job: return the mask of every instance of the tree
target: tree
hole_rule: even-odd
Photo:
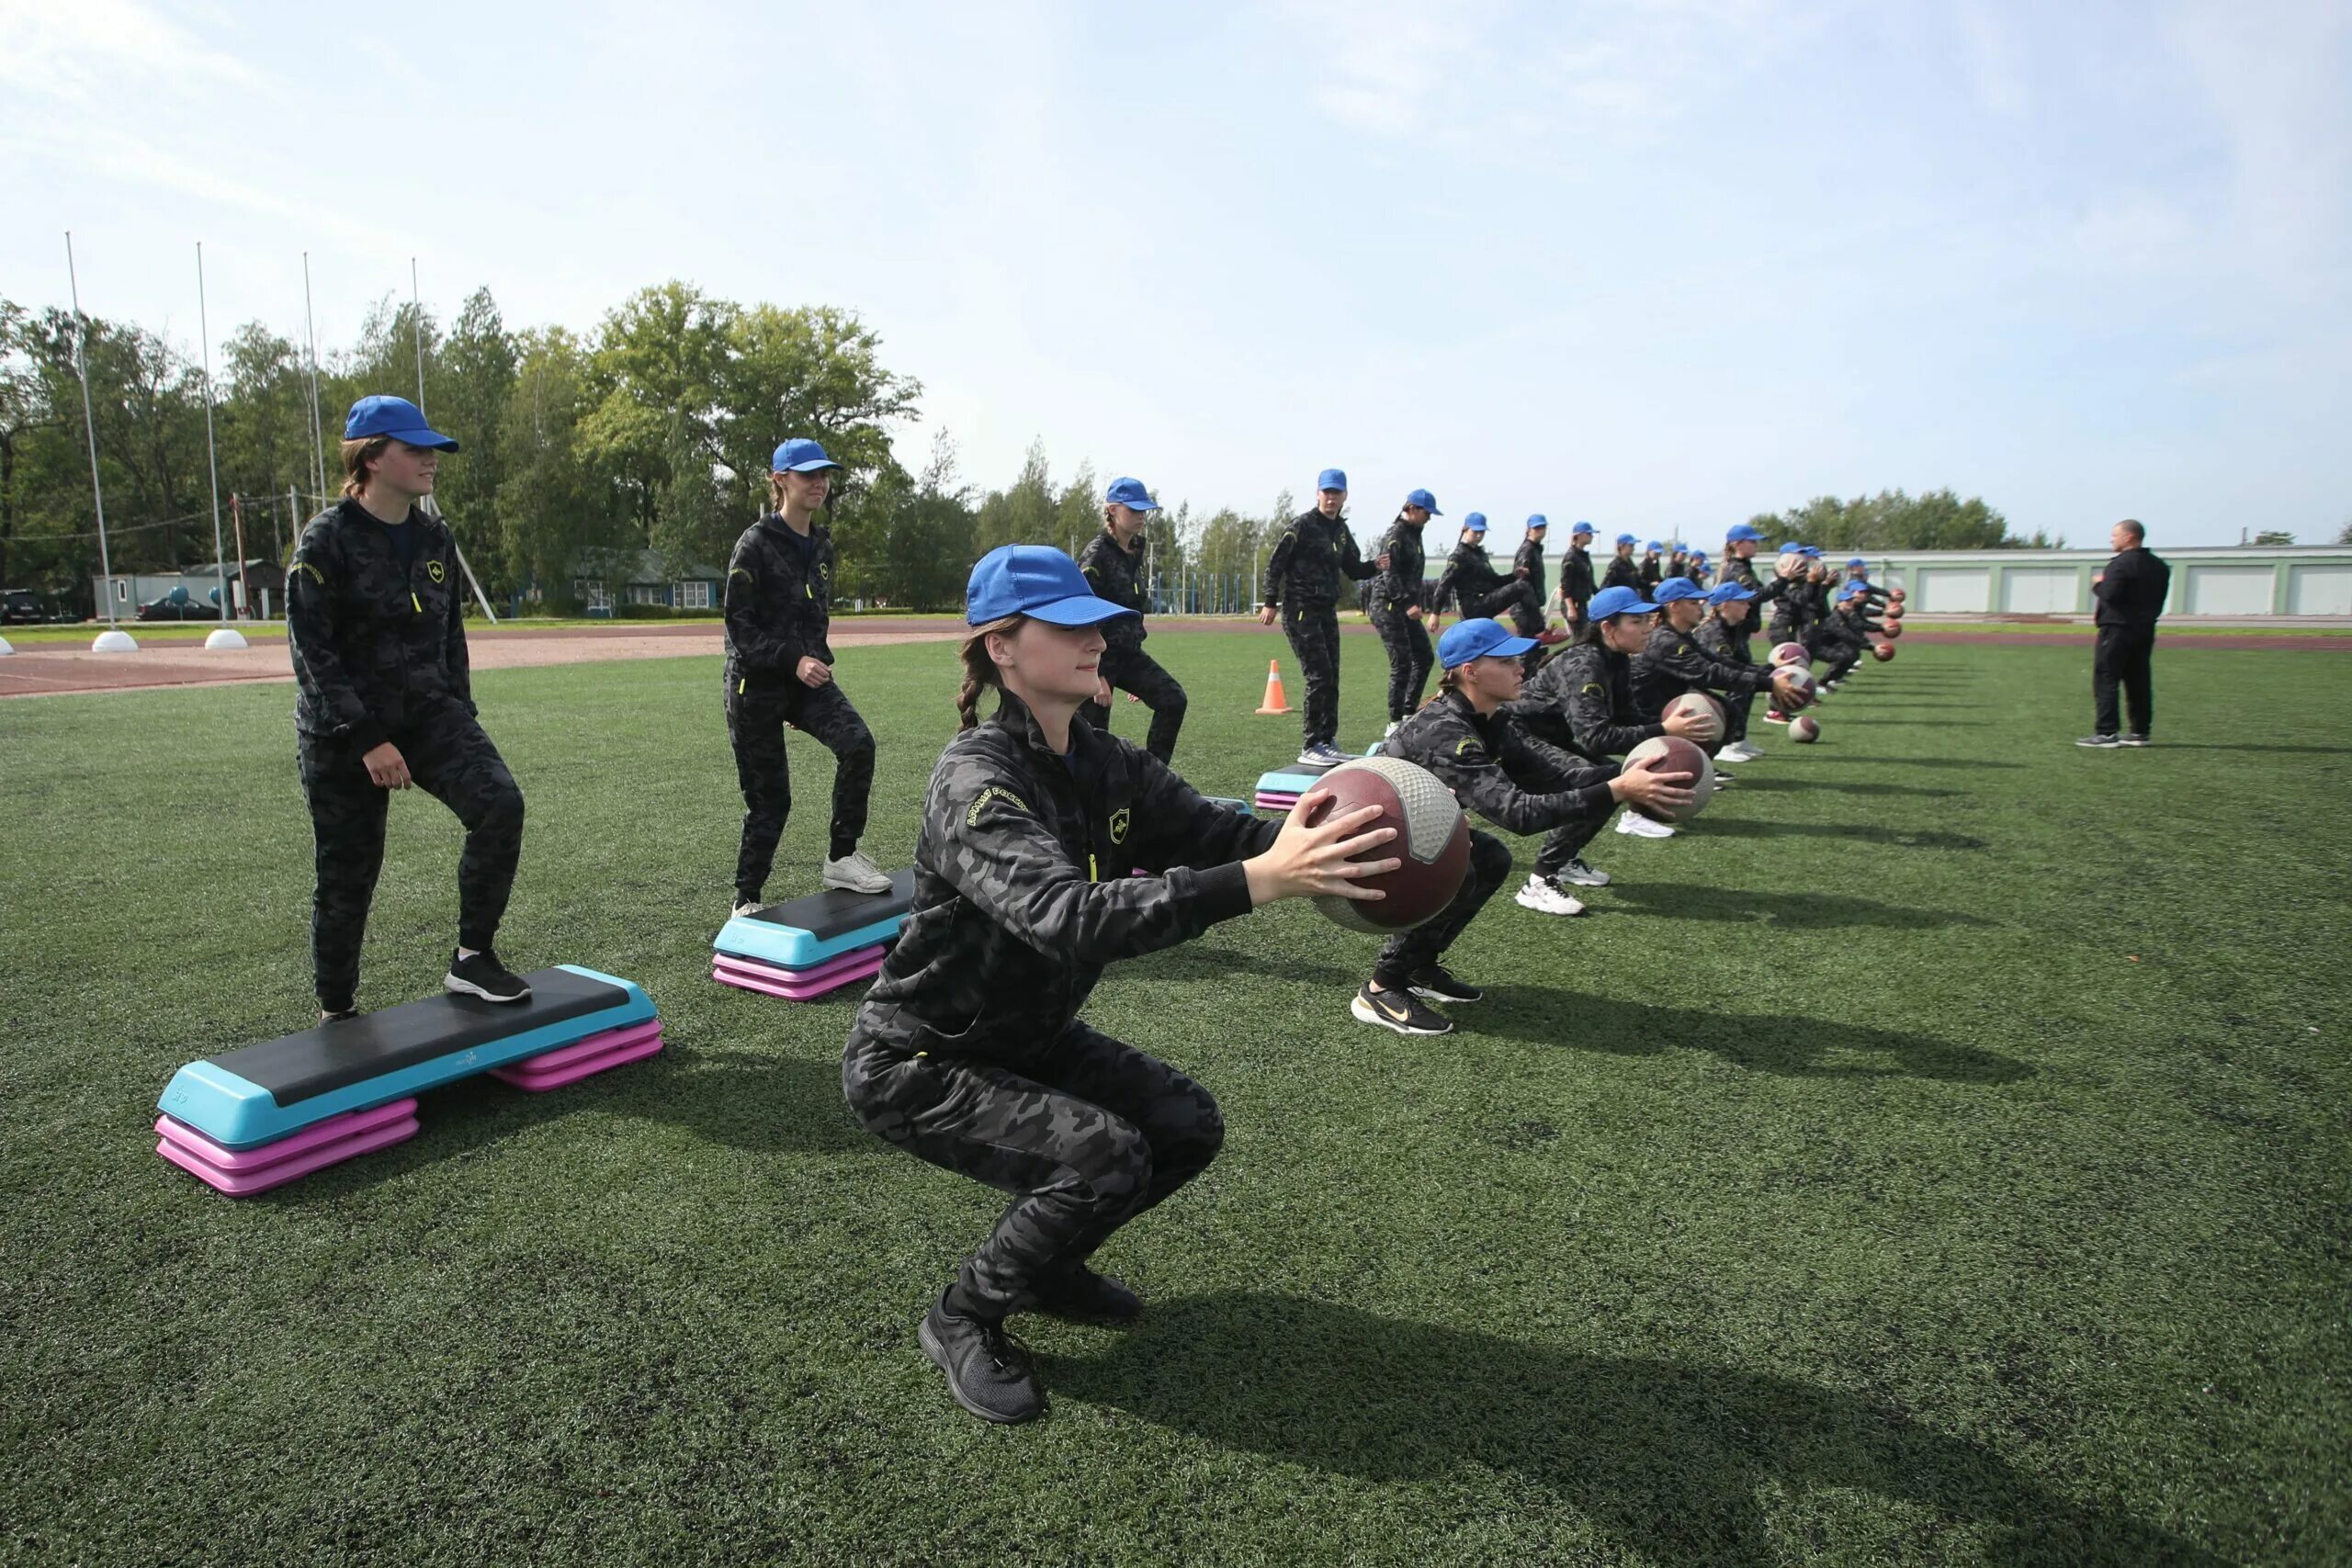
[[[2292,546],[2294,542],[2293,533],[2276,530],[2266,530],[2256,533],[2251,541],[2254,546],[2270,547]]]
[[[1042,438],[1035,438],[1028,449],[1021,473],[1006,491],[988,492],[978,508],[973,544],[977,555],[1011,543],[1060,543],[1057,503]]]
[[[2340,546],[2352,546],[2352,520],[2347,520],[2340,529],[2334,542]]]
[[[614,483],[594,468],[580,437],[580,425],[590,406],[592,374],[586,351],[567,331],[556,327],[526,333],[518,340],[517,371],[503,425],[506,472],[496,499],[499,553],[507,580],[519,586],[534,581],[560,606],[574,604],[571,575],[575,559],[582,549],[638,543],[632,520],[622,514]]]
[[[1748,521],[1775,542],[1793,540],[1832,550],[1871,550],[2050,548],[2063,544],[2038,531],[2030,539],[2012,536],[2004,515],[1975,496],[1963,501],[1947,487],[1915,497],[1899,489],[1848,501],[1826,494],[1781,513],[1758,513]]]

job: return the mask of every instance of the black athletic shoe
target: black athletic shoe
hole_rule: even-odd
[[[1088,1322],[1124,1323],[1135,1321],[1143,1312],[1143,1300],[1122,1281],[1081,1265],[1038,1289],[1033,1295],[1032,1309],[1049,1315]]]
[[[2096,734],[2078,739],[2075,743],[2079,747],[2098,749],[2112,749],[2121,744],[2120,737],[2113,734]]]
[[[1374,991],[1367,983],[1351,1000],[1351,1014],[1359,1021],[1382,1025],[1400,1033],[1411,1035],[1438,1035],[1452,1032],[1453,1026],[1450,1020],[1423,1003],[1410,989]]]
[[[948,1313],[944,1290],[919,1328],[919,1339],[925,1355],[945,1373],[952,1396],[964,1409],[988,1421],[1007,1424],[1025,1422],[1042,1414],[1045,1401],[1025,1350],[1004,1332],[1002,1325]]]
[[[1409,981],[1410,988],[1415,995],[1432,1001],[1467,1003],[1481,1000],[1484,993],[1477,987],[1461,981],[1442,965],[1432,964],[1413,972]]]
[[[531,994],[528,984],[504,968],[492,950],[483,950],[461,960],[454,953],[451,966],[445,977],[445,987],[448,992],[473,996],[491,1002],[510,1003],[527,1000]]]
[[[359,1014],[356,1006],[335,1009],[321,1008],[320,1021],[325,1023],[346,1021],[356,1018]]]
[[[2131,748],[2146,748],[2150,743],[2148,736],[2141,732],[2125,732],[2116,743],[2122,747]]]

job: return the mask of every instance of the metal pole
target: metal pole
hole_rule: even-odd
[[[412,256],[413,326],[414,332],[417,385],[417,403],[421,414],[425,410],[424,369],[423,352],[421,293],[419,289],[416,257]]]
[[[413,308],[418,387],[417,406],[421,416],[425,412],[425,401],[423,349],[421,296],[417,285],[416,258],[412,257]],[[452,542],[460,568],[491,625],[497,625],[497,617],[455,537],[455,530],[451,527]],[[443,520],[436,498],[428,495],[422,505],[430,516]]]
[[[308,256],[307,251],[302,256],[305,288],[306,333],[311,400],[315,494],[322,502],[325,495],[325,475],[322,452],[322,423],[320,404],[314,321]]]
[[[78,286],[70,230],[64,232],[69,264],[69,280],[75,327],[75,359],[84,406],[100,551],[104,601],[109,630],[116,629],[113,607],[114,592],[104,519],[102,489],[95,437],[95,426],[86,367],[86,325],[78,304]]]
[[[228,582],[222,541],[214,431],[213,393],[209,359],[209,316],[207,308],[201,242],[196,243],[199,286],[199,316],[207,423],[208,463],[220,599],[220,618],[224,624],[234,618],[234,606]]]

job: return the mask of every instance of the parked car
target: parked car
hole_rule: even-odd
[[[27,625],[42,623],[51,619],[50,612],[35,591],[28,589],[6,590],[4,596],[0,596],[0,625]]]
[[[185,588],[175,588],[167,593],[139,607],[137,619],[142,622],[180,621],[215,621],[220,618],[218,606],[199,601],[188,594]]]

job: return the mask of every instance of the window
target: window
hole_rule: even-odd
[[[129,582],[125,580],[118,579],[115,582],[115,592],[117,600],[127,602],[129,598]]]
[[[599,579],[575,578],[572,582],[573,596],[576,602],[588,608],[603,608],[607,606],[603,581]]]
[[[706,581],[684,581],[676,585],[676,605],[682,609],[707,610],[713,607],[712,584]]]
[[[665,603],[662,584],[631,583],[626,589],[627,603],[639,605],[658,605]]]

